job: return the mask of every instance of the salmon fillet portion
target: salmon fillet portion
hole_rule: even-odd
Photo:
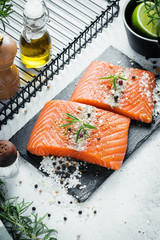
[[[154,73],[148,71],[132,68],[126,68],[119,66],[114,65],[106,62],[98,61],[93,61],[88,68],[80,80],[75,89],[70,99],[72,101],[78,102],[91,105],[100,108],[109,110],[123,115],[136,120],[148,123],[152,122],[153,108],[153,99],[152,95],[153,89],[155,85],[155,77]]]
[[[47,156],[51,155],[56,156],[63,156],[70,157],[85,161],[105,167],[116,170],[121,167],[126,152],[128,140],[128,132],[130,123],[130,119],[115,113],[84,104],[68,101],[58,100],[54,100],[46,103],[39,115],[31,134],[28,142],[27,149],[30,153],[40,156]]]

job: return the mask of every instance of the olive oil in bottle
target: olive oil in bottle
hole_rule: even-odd
[[[33,0],[35,1],[28,0],[23,13],[23,25],[22,34],[21,34],[19,43],[20,47],[20,54],[22,62],[24,63],[27,68],[36,68],[44,66],[50,59],[51,53],[51,39],[49,34],[46,28],[46,15],[47,15],[45,10],[46,6],[44,3],[44,1],[40,2],[39,0]]]
[[[50,59],[51,41],[48,32],[45,32],[43,36],[41,38],[37,39],[31,39],[31,41],[29,44],[22,35],[20,38],[21,58],[22,62],[27,66],[25,67],[32,67],[34,68],[42,66],[46,64]]]

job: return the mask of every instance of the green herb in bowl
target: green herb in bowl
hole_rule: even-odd
[[[159,37],[160,31],[160,0],[147,1],[145,0],[143,1],[139,1],[141,2],[134,10],[131,19],[133,29],[138,33],[143,36],[146,37],[153,39],[157,39]]]

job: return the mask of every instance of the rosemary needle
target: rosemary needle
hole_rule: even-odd
[[[109,83],[113,82],[111,83],[113,83],[113,87],[116,92],[116,83],[118,79],[127,80],[127,79],[122,77],[117,74],[113,74],[115,75],[111,75],[107,77],[102,77],[98,79],[113,79],[108,82]]]
[[[76,132],[76,142],[77,142],[80,135],[80,133],[83,129],[84,134],[86,134],[89,138],[90,136],[87,131],[86,128],[91,129],[96,129],[98,128],[89,124],[87,124],[83,122],[82,122],[79,128]],[[59,127],[66,127],[70,126],[75,123],[77,122],[81,122],[80,119],[79,119],[76,117],[68,113],[65,114],[69,117],[67,119],[65,118],[61,118],[69,123],[65,124],[64,124]],[[67,128],[65,132],[65,135],[66,133],[69,128]]]
[[[157,32],[160,28],[160,0],[156,0],[152,1],[152,6],[149,1],[145,0],[141,0],[143,1],[139,1],[142,2],[145,4],[146,11],[149,18],[150,19],[147,24],[149,24],[151,22],[155,22],[155,27],[158,27]]]
[[[14,12],[13,8],[12,10],[13,4],[9,3],[12,1],[10,0],[0,0],[0,20],[2,23],[4,29],[5,31],[5,26],[4,19],[8,20],[6,18],[13,12]]]
[[[48,229],[48,228],[43,222],[43,221],[47,215],[46,213],[43,217],[38,218],[38,214],[36,214],[26,215],[26,213],[31,205],[32,205],[32,202],[26,202],[23,200],[19,203],[17,197],[8,199],[6,196],[6,190],[4,190],[5,185],[0,179],[0,219],[2,220],[8,231],[14,240],[24,240],[28,239],[37,240],[41,239],[48,240],[56,240],[56,238],[52,236],[57,232],[57,231],[53,229]]]

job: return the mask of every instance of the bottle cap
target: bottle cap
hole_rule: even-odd
[[[0,140],[0,167],[7,167],[11,165],[16,161],[17,157],[17,150],[14,144],[9,141],[5,140]]]
[[[40,18],[44,13],[44,8],[41,2],[41,0],[28,0],[25,6],[24,13],[27,17],[33,19]]]

